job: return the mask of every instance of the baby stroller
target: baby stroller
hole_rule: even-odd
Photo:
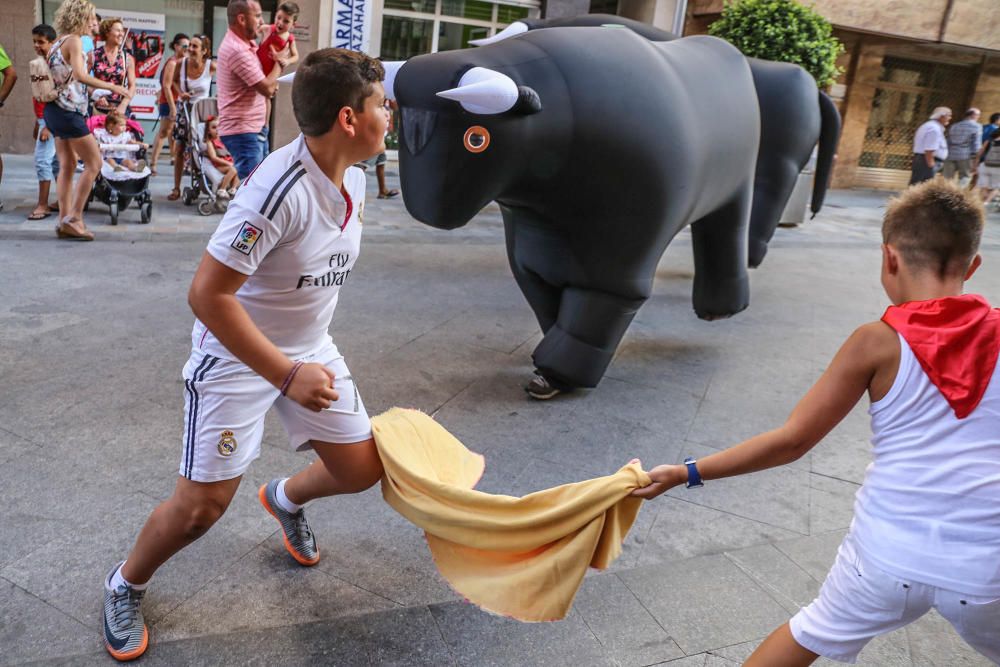
[[[197,202],[199,214],[207,216],[215,212],[224,212],[226,203],[218,199],[216,193],[217,184],[212,182],[205,167],[207,159],[204,155],[205,149],[205,119],[218,114],[216,98],[205,98],[192,103],[185,103],[181,105],[179,122],[187,124],[187,138],[184,157],[190,169],[191,184],[182,190],[183,204],[192,205]],[[202,195],[207,196],[206,200],[198,201]]]
[[[152,199],[149,189],[150,171],[147,166],[141,172],[123,171],[116,171],[102,159],[101,173],[96,178],[90,195],[83,209],[89,210],[90,203],[96,199],[109,206],[111,225],[117,225],[120,211],[125,210],[134,199],[140,211],[140,222],[147,225],[151,220],[152,208]],[[133,152],[135,159],[145,158],[145,148],[136,145],[101,144],[102,155],[108,152]],[[141,124],[129,118],[126,122],[127,130],[135,140],[142,141],[144,134]],[[104,126],[105,116],[95,115],[88,118],[87,124],[90,131]]]

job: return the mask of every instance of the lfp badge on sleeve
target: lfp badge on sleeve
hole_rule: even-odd
[[[262,234],[262,230],[254,226],[247,221],[244,221],[239,231],[230,246],[246,255],[250,255],[252,249]]]

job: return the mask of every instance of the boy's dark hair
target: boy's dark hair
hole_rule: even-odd
[[[364,100],[373,93],[373,84],[384,79],[384,70],[380,62],[360,52],[337,48],[326,48],[310,52],[295,72],[292,94],[293,111],[300,130],[307,136],[319,136],[330,130],[342,108],[348,105],[360,114],[364,108]]]
[[[57,39],[57,34],[54,28],[47,24],[39,24],[32,28],[31,33],[45,38],[48,42],[53,42]]]
[[[965,274],[978,250],[984,224],[985,212],[981,200],[970,191],[960,187],[953,181],[936,178],[909,188],[889,202],[882,226],[883,242],[896,248],[909,266],[916,270],[932,270],[941,278]]]
[[[189,39],[188,35],[183,33],[177,33],[173,38],[170,44],[170,46],[173,50],[179,42],[184,39]]]
[[[995,124],[999,121],[1000,121],[1000,112],[997,112],[990,115],[989,119],[990,123]]]
[[[287,1],[280,4],[277,8],[277,10],[281,11],[290,16],[294,21],[298,16],[300,12],[300,9],[297,3],[291,1]]]

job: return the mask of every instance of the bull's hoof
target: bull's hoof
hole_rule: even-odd
[[[701,310],[695,309],[696,316],[701,320],[712,321],[727,319],[741,312],[747,308],[749,304],[746,303],[732,310],[717,310]]]

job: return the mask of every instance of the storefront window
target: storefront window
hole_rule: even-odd
[[[529,16],[529,9],[525,7],[506,5],[498,5],[497,10],[497,22],[501,24],[509,24]]]
[[[390,61],[400,61],[418,55],[430,52],[433,35],[432,31],[434,22],[430,20],[391,16],[385,16],[383,20],[383,36],[382,59]]]
[[[488,36],[489,32],[488,28],[441,21],[439,24],[438,39],[438,51],[444,51],[465,48],[469,48],[469,40],[482,38]]]
[[[442,8],[441,13],[445,15],[473,19],[483,21],[491,21],[493,17],[493,4],[488,2],[483,2],[479,0],[442,0]]]

